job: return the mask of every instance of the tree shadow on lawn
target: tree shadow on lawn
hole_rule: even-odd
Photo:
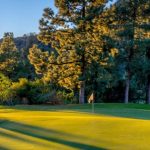
[[[0,150],[11,150],[5,147],[1,146],[0,146]]]
[[[56,110],[60,109],[58,110],[71,109],[91,109],[91,104],[75,104],[59,105],[46,105],[42,104],[44,105],[22,105],[6,106],[0,107],[0,109],[11,109],[20,110],[37,111],[45,111]],[[131,104],[115,103],[95,103],[95,107],[101,109],[101,108],[114,109],[134,109],[149,110],[150,112],[150,105],[144,104]]]
[[[105,150],[105,148],[103,148],[92,145],[82,143],[68,140],[62,139],[67,136],[68,138],[74,137],[74,135],[62,132],[52,130],[39,127],[25,124],[17,122],[15,122],[7,120],[3,121],[4,122],[0,123],[0,128],[4,129],[18,133],[32,137],[37,138],[50,142],[52,142],[60,144],[74,148],[85,150]],[[0,131],[0,135],[3,136],[14,139],[31,143],[33,142],[35,144],[39,145],[40,143],[27,139],[24,138],[19,136],[13,135],[11,135],[7,133]],[[42,144],[42,146],[45,146],[50,148],[49,145],[46,145]],[[81,137],[79,137],[77,138],[82,138],[83,141],[87,140]],[[0,149],[1,150],[1,146]]]
[[[0,131],[0,136],[10,138],[8,139],[13,139],[24,142],[29,143],[36,144],[34,145],[39,145],[44,147],[48,147],[48,145],[37,142],[33,140],[29,139],[16,135],[10,134],[4,131]],[[1,150],[1,146],[0,149]],[[11,131],[12,131],[12,130],[11,129]],[[8,143],[7,142],[7,144],[8,144]]]
[[[94,115],[104,115],[108,116],[119,117],[135,119],[150,120],[150,106],[144,105],[139,105],[141,104],[136,105],[132,104],[127,105],[121,104],[100,104],[95,104],[95,111]],[[89,104],[85,105],[67,105],[55,106],[41,105],[43,106],[35,105],[16,106],[8,107],[5,108],[12,109],[15,111],[19,111],[21,110],[28,111],[39,111],[56,112],[60,112],[62,111],[70,113],[76,113],[74,112],[81,113],[88,113],[93,114],[92,111],[92,106]]]
[[[98,114],[107,116],[118,117],[132,119],[148,120],[150,120],[150,112],[149,110],[135,109],[95,109],[95,114],[100,115]]]
[[[149,110],[135,109],[114,109],[110,108],[112,109],[100,108],[101,109],[96,108],[94,111],[94,114],[92,110],[93,109],[85,110],[86,109],[81,110],[77,109],[73,111],[79,113],[81,113],[90,114],[94,116],[92,117],[97,116],[97,117],[99,116],[114,117],[124,118],[129,119],[135,119],[146,120],[150,120],[150,112]]]

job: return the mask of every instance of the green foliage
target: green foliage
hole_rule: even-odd
[[[75,99],[74,92],[72,91],[68,92],[64,90],[58,90],[56,94],[57,94],[57,98],[65,103],[65,104],[70,103],[77,103],[78,101],[79,100]]]
[[[12,101],[14,93],[12,92],[11,88],[12,82],[9,78],[4,75],[0,73],[0,103],[3,104],[5,103],[9,105],[12,105],[14,103]]]
[[[16,38],[14,43],[13,33],[5,33],[3,38],[0,42],[0,72],[2,73],[0,76],[1,80],[0,95],[1,103],[7,101],[17,100],[21,103],[37,104],[46,103],[73,103],[75,102],[84,103],[93,92],[95,102],[122,102],[124,97],[126,103],[129,101],[135,102],[139,99],[146,99],[148,96],[150,104],[150,26],[150,17],[149,13],[150,7],[150,1],[144,0],[132,0],[126,1],[120,0],[114,5],[110,7],[105,7],[110,0],[79,0],[73,1],[59,0],[55,0],[55,5],[58,11],[55,13],[51,8],[45,8],[42,19],[40,21],[40,32],[37,36],[36,34],[24,35],[22,40],[23,46],[17,42],[18,38]],[[16,47],[15,43],[17,43],[18,49]]]
[[[56,81],[57,84],[67,89],[72,90],[79,88],[80,92],[79,99],[80,103],[84,103],[84,98],[85,84],[87,73],[88,68],[92,62],[96,62],[100,65],[107,64],[107,59],[108,55],[102,58],[106,38],[108,35],[107,19],[103,19],[104,8],[108,0],[84,1],[86,0],[80,1],[62,1],[64,0],[59,1],[55,0],[55,4],[58,9],[57,15],[49,8],[44,9],[43,17],[40,21],[40,33],[38,39],[42,42],[46,44],[50,44],[56,51],[56,53],[50,53],[47,59],[43,61],[43,56],[45,52],[41,53],[41,51],[34,46],[30,51],[29,58],[31,63],[34,65],[37,72],[41,71],[41,68],[45,70],[41,73],[45,75],[45,78],[51,82]],[[43,66],[47,61],[48,59],[47,67]],[[105,48],[105,50],[109,50],[112,48]],[[38,55],[35,53],[38,52]]]
[[[13,82],[12,86],[11,87],[12,91],[15,93],[16,97],[16,99],[19,99],[19,103],[23,103],[23,100],[26,99],[27,101],[27,103],[32,104],[39,104],[49,102],[56,100],[57,100],[56,95],[56,91],[53,89],[52,89],[51,85],[45,84],[40,80],[32,81],[30,81],[24,78],[21,79],[20,78],[18,82]]]
[[[55,95],[55,90],[51,88],[51,85],[45,84],[42,82],[38,80],[37,81],[31,82],[29,83],[30,89],[28,93],[28,97],[29,97],[31,103],[33,104],[37,104],[49,102],[54,101],[56,94]]]
[[[3,39],[2,43],[0,43],[0,71],[4,74],[12,78],[13,78],[14,72],[13,72],[18,63],[18,51],[15,45],[13,38],[13,33],[5,33]]]
[[[16,96],[20,98],[27,97],[28,95],[28,91],[29,87],[28,89],[29,81],[25,78],[21,78],[21,80],[20,78],[18,82],[13,82],[11,88],[16,94]]]

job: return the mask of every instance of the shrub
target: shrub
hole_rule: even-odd
[[[49,84],[45,84],[42,80],[29,81],[28,79],[24,78],[20,78],[18,82],[13,82],[7,77],[2,74],[0,74],[0,103],[3,103],[11,105],[14,103],[25,104],[43,104],[47,103],[52,104],[56,104],[73,103],[74,99],[73,100],[74,95],[73,91],[67,91],[64,89],[59,90],[55,90],[53,86]]]
[[[58,99],[64,102],[65,104],[70,103],[74,103],[75,102],[74,93],[73,91],[66,91],[64,90],[60,91],[61,90],[57,91],[57,95],[56,93]]]
[[[11,88],[15,94],[16,95],[16,99],[19,99],[20,103],[31,104],[41,104],[46,103],[53,100],[54,99],[56,99],[56,94],[55,89],[54,91],[51,87],[51,85],[45,84],[40,80],[30,81],[26,80],[28,79],[22,78],[17,82],[14,82],[11,87]]]
[[[51,87],[51,85],[45,84],[40,80],[37,80],[29,83],[30,89],[28,93],[29,94],[29,98],[31,102],[31,103],[35,104],[39,104],[46,103],[53,100],[56,94],[55,93],[55,89],[54,91]]]
[[[13,98],[14,94],[11,90],[12,81],[7,77],[4,75],[0,73],[0,103],[3,104],[13,105]]]
[[[28,87],[27,89],[28,85],[28,80],[25,78],[20,78],[18,82],[13,82],[11,88],[16,94],[16,95],[20,97],[20,98],[25,97],[29,94],[27,94],[28,92]]]

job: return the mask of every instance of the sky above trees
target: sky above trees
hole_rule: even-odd
[[[0,38],[1,38],[4,32],[13,32],[15,36],[21,36],[26,33],[33,32],[38,32],[39,20],[41,18],[43,11],[43,10],[45,7],[49,7],[54,8],[54,1],[52,0],[0,0]]]
[[[54,0],[0,0],[0,38],[3,36],[4,32],[13,32],[15,37],[20,36],[27,33],[34,32],[38,33],[39,31],[38,27],[39,25],[39,21],[42,15],[43,11],[44,8],[49,7],[55,9],[54,2]],[[117,0],[113,0],[115,1]]]

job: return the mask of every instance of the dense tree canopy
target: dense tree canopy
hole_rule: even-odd
[[[49,54],[49,61],[47,67],[47,74],[50,81],[53,78],[57,78],[57,82],[62,86],[72,90],[78,88],[80,89],[80,93],[79,102],[83,104],[85,100],[84,96],[85,90],[85,83],[87,79],[88,73],[88,69],[94,61],[100,65],[106,62],[108,56],[104,52],[104,47],[106,43],[106,39],[108,32],[107,23],[104,17],[105,6],[108,1],[55,1],[55,4],[58,9],[58,13],[56,15],[50,8],[46,8],[44,11],[43,17],[40,22],[40,29],[41,31],[38,37],[40,41],[44,42],[46,44],[51,44],[56,51],[57,52]],[[37,70],[40,66],[39,64],[36,68]],[[54,76],[57,75],[57,77]]]
[[[71,102],[86,103],[91,94],[96,102],[121,102],[128,103],[129,101],[136,102],[144,100],[150,103],[150,40],[150,1],[146,0],[119,0],[111,6],[107,4],[112,0],[74,0],[55,0],[55,5],[58,11],[54,12],[51,8],[45,8],[39,24],[40,34],[31,33],[14,39],[13,33],[5,33],[3,38],[0,42],[0,72],[4,78],[2,79],[8,79],[12,82],[10,86],[13,90],[15,94],[15,99],[19,97],[21,101],[26,97],[30,103],[36,103],[31,100],[35,96],[41,102],[41,97],[43,97],[43,102],[47,102],[50,101],[48,94],[48,92],[53,93],[56,101],[62,97]],[[18,95],[19,86],[24,92],[23,96]],[[20,87],[21,81],[26,81],[24,85]],[[14,89],[13,85],[17,85]]]
[[[2,43],[0,45],[0,71],[6,75],[10,77],[14,76],[13,75],[13,72],[18,63],[18,58],[17,60],[18,52],[18,51],[15,45],[13,38],[13,33],[5,33],[3,39]]]

